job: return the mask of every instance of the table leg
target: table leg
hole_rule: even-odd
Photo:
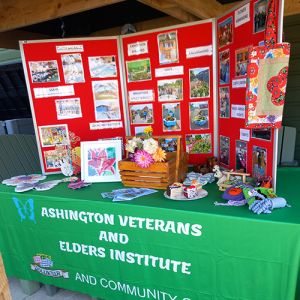
[[[58,292],[58,288],[55,286],[46,284],[45,287],[46,294],[49,296],[53,296]]]
[[[31,295],[37,292],[40,288],[40,283],[38,282],[33,281],[25,280],[20,279],[20,283],[22,291],[27,295]]]

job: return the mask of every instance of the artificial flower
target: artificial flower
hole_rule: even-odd
[[[166,158],[166,152],[160,147],[158,147],[156,151],[153,155],[153,158],[155,162],[163,162]]]
[[[147,152],[152,155],[157,151],[158,146],[158,142],[152,138],[150,138],[143,141],[143,149]]]
[[[153,130],[151,126],[147,126],[146,128],[145,126],[144,132],[147,137],[151,137],[153,132]]]
[[[154,162],[153,158],[149,153],[144,150],[140,150],[140,149],[136,151],[134,155],[134,160],[137,165],[142,168],[147,168]]]
[[[135,152],[136,148],[141,148],[142,144],[142,140],[139,138],[135,137],[134,136],[131,140],[127,141],[125,148],[128,152],[133,153]]]

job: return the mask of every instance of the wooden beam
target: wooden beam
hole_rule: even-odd
[[[7,31],[38,23],[81,12],[101,7],[120,2],[125,0],[29,0],[0,0],[0,32]]]
[[[197,17],[189,12],[186,11],[177,6],[175,2],[170,0],[138,0],[138,1],[155,9],[163,12],[170,16],[171,16],[181,21],[185,22],[189,22],[199,20],[198,17]]]
[[[182,23],[181,21],[175,18],[171,17],[167,16],[169,17],[164,17],[145,21],[136,23],[133,23],[138,33],[139,32],[140,32],[168,26],[176,25]],[[115,27],[111,28],[97,31],[89,35],[91,36],[111,36],[120,35],[121,33],[121,27]]]
[[[284,4],[284,16],[287,16],[300,14],[300,0],[286,0]],[[299,18],[300,20],[300,15]]]

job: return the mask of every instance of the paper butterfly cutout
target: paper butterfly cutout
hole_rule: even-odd
[[[63,182],[60,180],[51,180],[53,181],[49,181],[40,183],[23,183],[16,186],[15,191],[16,192],[23,192],[28,191],[34,189],[38,191],[43,191],[50,190],[61,182]]]
[[[30,175],[21,175],[12,177],[8,179],[2,181],[2,184],[5,184],[9,186],[16,186],[20,184],[27,183],[36,183],[42,180],[46,179],[46,177],[45,175],[37,174],[32,174]]]
[[[68,183],[68,188],[75,190],[76,189],[80,189],[88,186],[92,184],[90,183],[85,182],[82,180],[78,180],[80,181],[73,182],[69,184]]]

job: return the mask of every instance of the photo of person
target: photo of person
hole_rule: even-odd
[[[54,82],[58,82],[60,81],[57,62],[56,60],[52,60],[48,61],[43,61],[29,62],[30,73],[32,79],[32,83],[39,83]]]
[[[191,99],[196,98],[202,98],[209,97],[210,93],[210,89],[209,82],[210,71],[208,67],[204,68],[199,68],[191,69],[189,70],[190,80],[190,97]]]
[[[56,110],[57,114],[57,118],[58,120],[65,119],[69,119],[82,117],[81,107],[80,102],[80,98],[69,98],[67,99],[59,99],[55,100]]]
[[[127,78],[128,82],[133,82],[151,80],[152,76],[151,73],[150,60],[148,57],[147,59],[143,59],[131,61],[127,61],[126,63],[127,67]]]
[[[231,44],[233,41],[233,19],[234,18],[230,17],[218,24],[218,37],[219,47],[222,47]]]
[[[151,104],[139,104],[137,105],[131,105],[130,108],[130,112],[131,124],[152,124],[153,122],[153,105]]]
[[[189,103],[189,108],[190,124],[190,128],[191,130],[195,130],[208,129],[209,127],[209,120],[208,105],[208,101],[200,101],[198,102],[193,102]]]
[[[186,152],[190,154],[200,154],[211,153],[211,134],[189,134],[191,135],[186,135]]]
[[[220,84],[229,84],[230,80],[230,53],[229,49],[226,50],[219,53],[220,69]]]
[[[264,30],[265,29],[267,14],[267,7],[268,1],[266,0],[260,0],[254,3],[254,20],[253,18],[254,33],[260,32]]]
[[[243,141],[238,141],[240,140],[236,141],[236,169],[238,172],[242,172],[246,173],[247,167],[247,143]]]
[[[169,79],[167,80],[160,80],[156,83],[158,83],[158,100],[161,101],[165,101],[182,100],[183,98],[183,80],[181,79]]]
[[[84,75],[84,73],[82,61],[81,54],[73,53],[75,54],[65,54],[61,56],[62,60],[65,83],[76,83],[85,82]]]
[[[264,148],[262,148],[257,146],[253,146],[252,159],[252,176],[259,179],[266,176],[267,156],[267,150]]]
[[[159,34],[157,38],[158,38],[159,61],[160,64],[165,64],[178,62],[179,59],[178,54],[178,46],[177,35],[177,31],[173,31],[167,33]]]
[[[181,112],[180,103],[167,103],[169,104],[164,104],[162,105],[163,123],[163,130],[164,132],[173,131],[180,131],[181,129]]]
[[[222,87],[220,88],[219,89],[219,96],[220,114],[220,118],[229,118],[230,116],[230,96],[229,87]]]
[[[116,56],[97,56],[93,57],[88,57],[89,66],[90,74],[92,78],[97,78],[116,77],[117,75],[116,60]]]
[[[230,155],[230,138],[224,136],[220,136],[220,163],[221,163],[228,166],[229,165]]]
[[[247,75],[248,54],[248,50],[250,47],[251,46],[236,50],[235,55],[235,75],[236,77],[245,76]]]

